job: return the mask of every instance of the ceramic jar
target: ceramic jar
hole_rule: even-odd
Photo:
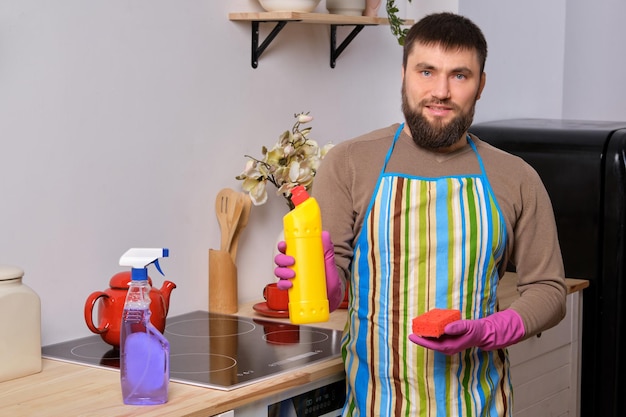
[[[265,11],[272,12],[312,12],[316,8],[320,1],[321,0],[259,0],[260,5]]]
[[[23,271],[19,268],[11,266],[0,265],[0,334],[2,338],[0,345],[0,382],[38,373],[42,370],[41,347],[41,309],[39,297],[32,289],[22,283]]]
[[[363,11],[363,16],[374,17],[378,17],[378,12],[381,5],[381,0],[366,0],[366,5],[364,13]]]
[[[335,14],[355,16],[362,16],[366,7],[366,0],[326,0],[326,7],[330,14]]]

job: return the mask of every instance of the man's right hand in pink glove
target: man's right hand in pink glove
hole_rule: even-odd
[[[331,312],[338,308],[343,299],[341,280],[335,263],[334,254],[334,247],[328,231],[322,231],[322,242],[324,251],[326,284],[327,290],[327,297],[329,301],[329,309]],[[286,290],[292,287],[291,279],[295,278],[295,271],[289,267],[295,265],[295,259],[291,256],[285,254],[286,250],[286,243],[282,240],[278,245],[279,254],[274,259],[276,265],[275,274],[279,281],[277,285],[280,289]]]

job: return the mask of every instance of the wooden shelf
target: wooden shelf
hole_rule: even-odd
[[[229,20],[234,21],[250,22],[252,43],[251,48],[251,66],[257,69],[259,57],[288,22],[330,25],[331,31],[330,44],[331,48],[330,57],[330,67],[334,68],[338,57],[348,45],[365,26],[385,25],[389,23],[388,19],[375,17],[339,15],[323,13],[277,12],[235,12],[229,14]],[[273,23],[277,24],[259,46],[259,23]],[[337,26],[354,26],[353,30],[346,37],[341,44],[337,45],[336,36],[336,30]],[[414,20],[406,20],[404,24],[409,25],[413,24]]]
[[[348,25],[373,25],[388,24],[388,19],[385,18],[358,16],[339,15],[324,13],[279,12],[244,12],[242,13],[230,13],[228,18],[232,21],[257,21],[261,22],[268,21],[298,21],[302,23],[323,24]],[[408,25],[413,21],[407,21]]]

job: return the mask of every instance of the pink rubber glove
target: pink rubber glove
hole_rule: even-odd
[[[327,297],[329,301],[329,311],[335,311],[343,300],[341,281],[335,264],[334,253],[334,247],[328,231],[322,231],[322,242],[324,251],[326,284],[327,290]],[[288,267],[295,264],[295,259],[291,256],[285,254],[286,248],[286,243],[282,240],[278,245],[279,254],[275,256],[274,262],[277,266],[274,271],[279,280],[277,286],[281,289],[285,290],[292,287],[291,279],[295,278],[295,272]]]
[[[506,347],[516,343],[524,337],[525,331],[522,319],[518,313],[510,308],[484,318],[475,320],[459,320],[446,325],[443,335],[439,338],[424,338],[412,333],[409,337],[412,342],[426,348],[438,351],[447,355],[452,355],[472,347],[476,347],[486,350],[494,350]]]

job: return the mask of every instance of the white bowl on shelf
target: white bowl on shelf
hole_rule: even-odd
[[[320,1],[321,0],[259,0],[261,7],[265,10],[269,12],[312,12],[316,8]]]

